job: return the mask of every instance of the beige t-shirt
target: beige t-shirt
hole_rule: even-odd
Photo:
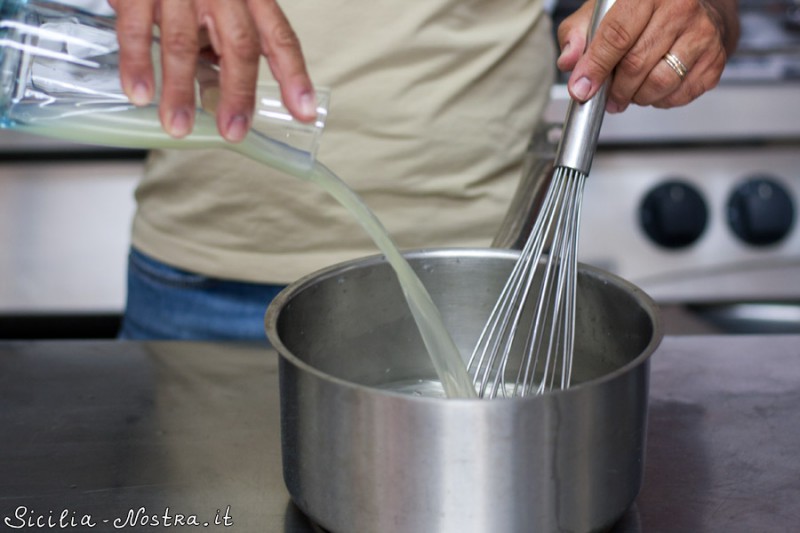
[[[328,120],[317,158],[356,190],[381,220],[401,249],[452,246],[489,246],[519,180],[522,154],[545,104],[553,76],[554,53],[549,21],[539,0],[325,0],[287,0],[282,5],[301,40],[314,84],[332,89]],[[167,264],[212,276],[247,281],[283,283],[339,261],[378,253],[377,248],[348,212],[314,184],[278,172],[223,149],[211,151],[155,151],[149,159],[146,174],[136,192],[138,207],[133,226],[133,245]]]

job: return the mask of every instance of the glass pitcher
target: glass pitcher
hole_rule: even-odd
[[[113,18],[91,14],[72,7],[44,0],[0,0],[0,127],[79,142],[130,148],[205,148],[224,147],[238,151],[292,174],[304,173],[312,168],[319,139],[327,114],[328,93],[317,89],[317,119],[311,123],[303,123],[294,119],[282,103],[277,85],[259,85],[252,129],[242,143],[228,143],[217,133],[215,113],[220,88],[218,67],[202,59],[198,61],[195,87],[198,109],[193,133],[183,139],[172,138],[161,128],[156,101],[140,108],[131,103],[121,88],[119,77],[119,51]],[[154,39],[152,56],[156,72],[156,94],[160,94],[159,41]]]

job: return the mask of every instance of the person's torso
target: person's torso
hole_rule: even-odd
[[[411,1],[293,0],[282,6],[300,38],[314,84],[332,88],[327,127],[321,139],[318,158],[362,196],[402,248],[489,245],[516,185],[522,154],[546,101],[552,79],[554,56],[550,25],[539,0]],[[170,264],[215,276],[252,281],[286,282],[338,260],[378,252],[350,214],[315,185],[271,170],[226,150],[200,153],[176,151],[154,153],[137,194],[139,205],[134,228],[134,246]]]

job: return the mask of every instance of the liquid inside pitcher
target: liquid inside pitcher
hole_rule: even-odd
[[[198,110],[194,130],[186,139],[172,139],[162,129],[158,118],[157,101],[141,108],[133,105],[122,90],[119,78],[119,50],[113,17],[93,15],[75,8],[43,0],[0,0],[0,127],[87,143],[136,148],[180,147],[204,148],[219,146],[225,142],[217,131],[214,117],[220,89],[218,66],[203,60],[198,61],[195,87]],[[259,135],[273,153],[273,159],[290,171],[309,169],[313,166],[317,146],[327,115],[328,93],[318,89],[317,120],[310,124],[295,120],[281,102],[277,84],[263,84],[258,87],[256,108],[250,135]],[[159,42],[154,38],[152,55],[155,68],[158,95],[160,91]]]

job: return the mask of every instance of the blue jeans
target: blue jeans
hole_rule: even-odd
[[[227,340],[266,341],[264,318],[267,306],[285,286],[281,285],[260,284],[217,279],[174,268],[158,261],[132,248],[128,263],[127,300],[119,338],[133,340],[177,339],[194,340]]]

